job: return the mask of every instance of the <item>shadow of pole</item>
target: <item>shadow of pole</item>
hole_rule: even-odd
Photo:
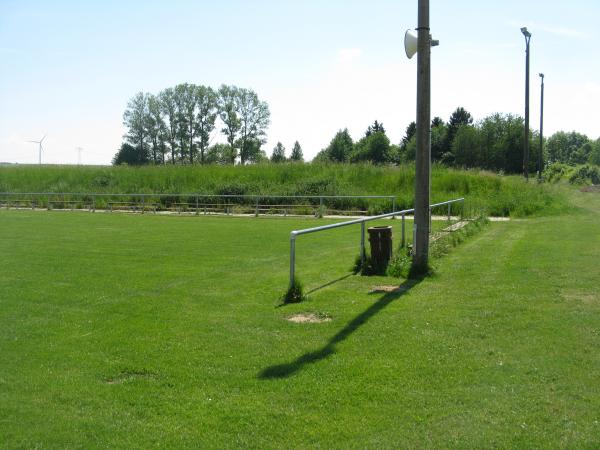
[[[258,379],[269,379],[286,378],[303,369],[304,365],[315,363],[326,358],[335,352],[335,346],[346,339],[354,332],[368,321],[372,317],[389,305],[393,301],[399,298],[421,282],[424,278],[405,280],[395,292],[384,295],[376,302],[352,320],[341,330],[332,337],[327,344],[320,349],[312,352],[305,353],[290,363],[271,366],[264,369],[258,375]]]
[[[331,281],[324,284],[318,287],[314,288],[309,291],[306,292],[306,295],[313,293],[330,286],[346,279],[354,275],[355,274],[351,273],[348,274]]]

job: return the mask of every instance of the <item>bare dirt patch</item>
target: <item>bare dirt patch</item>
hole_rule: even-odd
[[[600,305],[600,297],[596,294],[587,292],[575,291],[562,291],[561,295],[565,300],[570,301],[578,301],[584,304],[589,305]]]
[[[321,313],[297,313],[299,314],[294,314],[285,318],[287,320],[294,323],[322,323],[329,322],[333,319],[331,317],[325,314]]]
[[[380,286],[375,286],[371,289],[370,293],[399,293],[405,290],[401,287],[397,285],[378,285]]]
[[[600,193],[600,185],[593,185],[589,186],[586,186],[580,189],[583,192]]]

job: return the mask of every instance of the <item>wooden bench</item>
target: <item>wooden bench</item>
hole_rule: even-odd
[[[135,212],[139,211],[143,214],[146,210],[152,210],[155,214],[159,205],[155,203],[137,202],[107,202],[107,204],[111,213],[115,210],[127,210]]]
[[[325,215],[330,215],[351,216],[367,216],[369,215],[367,210],[344,210],[330,209],[326,209],[325,211]]]
[[[36,204],[33,200],[23,199],[18,199],[10,200],[6,199],[8,200],[3,200],[0,204],[0,206],[5,206],[9,210],[11,206],[17,209],[28,208],[35,209]]]
[[[51,205],[62,205],[62,209],[68,209],[64,206],[68,205],[71,207],[67,208],[71,210],[77,209],[76,206],[78,205],[82,205],[82,209],[87,209],[91,211],[93,208],[92,202],[77,201],[57,200],[48,200],[47,205],[48,210],[54,209]]]
[[[220,213],[227,214],[231,213],[232,209],[234,205],[223,204],[207,203],[200,203],[178,202],[176,203],[171,203],[168,208],[168,209],[172,211],[176,211],[180,214],[188,211],[193,212],[197,215],[201,213],[208,214],[215,214]]]
[[[309,211],[311,215],[316,215],[317,208],[313,205],[307,204],[292,204],[282,205],[276,204],[278,205],[255,205],[254,210],[257,217],[260,213],[269,214],[274,214],[278,212],[286,217],[289,213],[291,215],[299,210]]]

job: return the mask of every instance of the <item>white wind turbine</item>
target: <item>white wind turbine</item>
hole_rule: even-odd
[[[40,141],[36,141],[32,140],[26,141],[32,143],[37,143],[39,146],[38,151],[39,149],[39,163],[41,166],[41,158],[43,147],[42,148],[42,143],[46,136],[46,134],[45,134]]]

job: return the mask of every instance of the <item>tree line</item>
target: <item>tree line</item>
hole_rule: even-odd
[[[164,90],[156,95],[140,92],[129,101],[123,116],[123,122],[127,129],[123,143],[113,160],[113,164],[223,164],[304,161],[302,148],[297,140],[288,159],[284,145],[278,141],[269,158],[262,147],[266,141],[266,131],[270,123],[269,107],[253,90],[224,85],[216,90],[206,86],[184,83]],[[522,173],[524,126],[524,119],[518,115],[495,113],[475,123],[472,115],[462,107],[458,107],[445,122],[440,116],[433,119],[431,125],[431,160],[448,166],[464,168],[479,168],[497,172]],[[398,144],[391,144],[383,124],[376,120],[366,130],[361,138],[355,142],[347,129],[339,130],[328,145],[316,155],[312,162],[402,164],[414,161],[416,153],[416,123],[412,122],[407,126],[404,137]],[[546,166],[555,163],[562,163],[571,165],[588,163],[600,165],[600,139],[593,141],[581,133],[560,131],[544,140],[544,161]],[[534,130],[530,135],[530,171],[536,171],[539,150],[539,134]],[[223,133],[226,143],[211,144],[216,132]]]
[[[431,160],[448,166],[463,168],[477,168],[506,173],[521,173],[523,169],[523,141],[525,133],[524,121],[522,117],[510,114],[495,113],[475,123],[472,115],[462,107],[457,107],[446,123],[441,117],[435,117],[431,124]],[[398,145],[391,144],[381,123],[375,121],[373,125],[368,127],[360,141],[354,142],[347,129],[338,131],[327,147],[318,153],[314,161],[355,163],[360,162],[367,162],[375,164],[402,164],[414,161],[416,153],[416,123],[412,122],[407,126],[404,137]],[[600,165],[600,139],[594,141],[581,133],[559,131],[548,138],[544,138],[543,159],[545,166],[555,163],[562,163],[571,165],[588,163]],[[529,171],[536,171],[540,145],[539,133],[531,130],[530,137],[531,156]]]
[[[267,157],[260,147],[265,143],[266,131],[270,123],[270,112],[267,103],[260,100],[255,92],[249,89],[223,85],[217,90],[205,86],[185,83],[165,89],[156,95],[140,92],[129,101],[123,116],[123,123],[127,130],[123,143],[113,160],[113,164],[167,164],[186,163],[191,164],[226,163],[233,164],[238,160],[243,164],[256,161]],[[213,133],[218,125],[228,144],[210,145]]]

